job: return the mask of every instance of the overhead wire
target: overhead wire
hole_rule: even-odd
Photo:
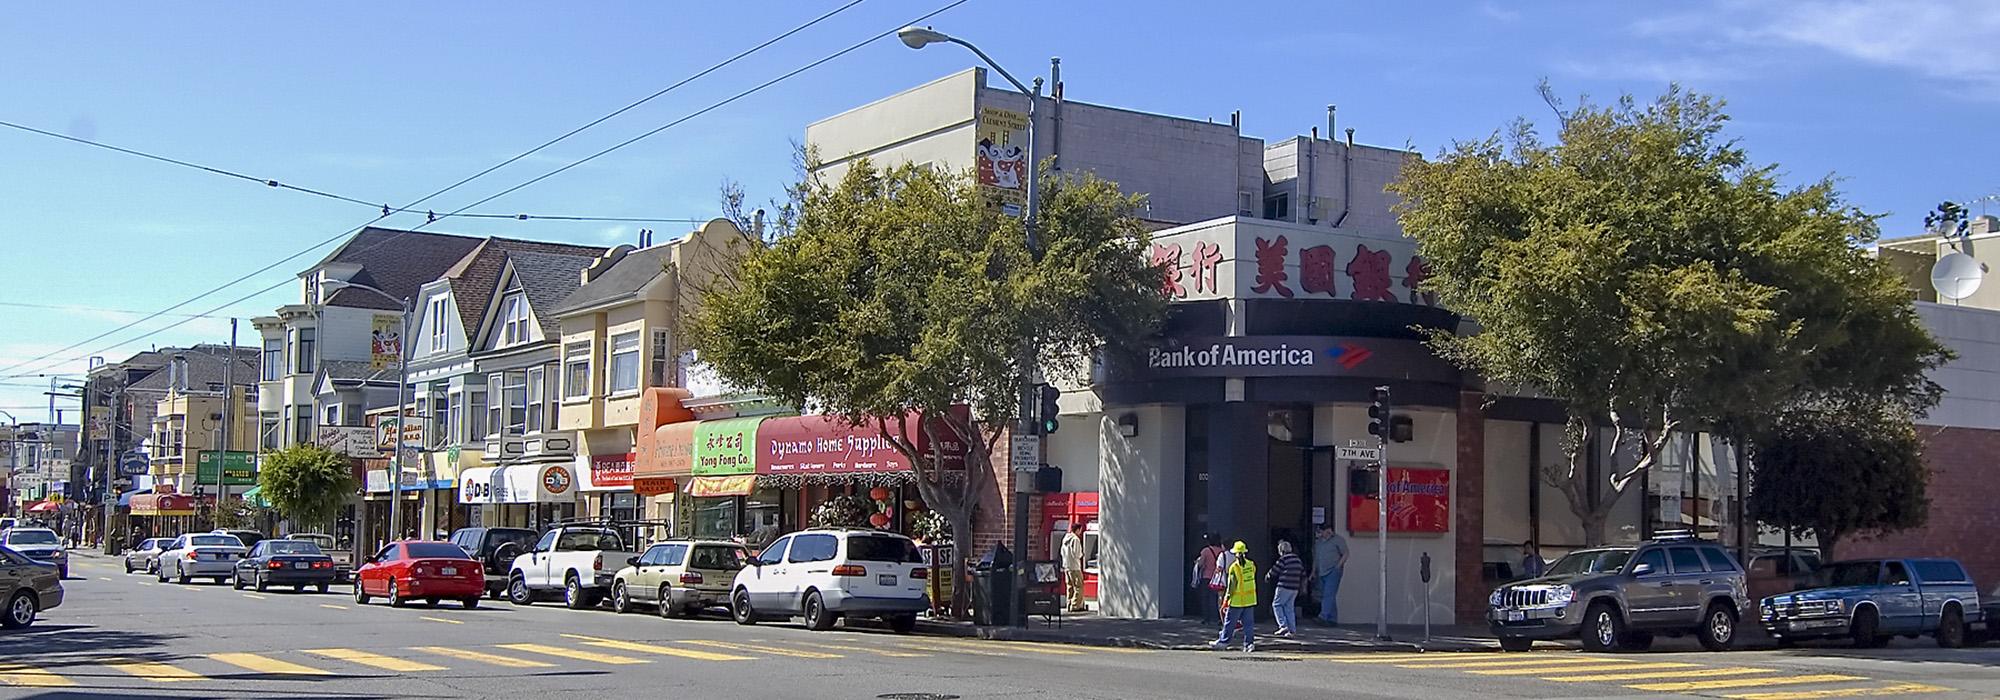
[[[398,212],[410,209],[556,144],[597,125],[666,94],[697,79],[729,65],[858,5],[865,0],[853,0],[794,28],[711,66],[691,76],[521,153],[436,191],[402,207],[384,207],[379,215],[362,224],[320,241],[278,260],[195,296],[131,322],[24,362],[16,363],[0,370],[0,378],[10,378],[21,375],[8,374],[26,366],[33,365],[131,328],[231,287],[334,242],[348,237]],[[379,246],[444,218],[463,213],[472,207],[494,199],[496,195],[449,213],[444,217],[430,217],[422,224],[385,238],[370,248]],[[83,359],[152,336],[183,324],[184,320],[161,327],[95,352],[89,353],[83,358],[59,361],[55,364]],[[202,169],[207,167],[143,153],[131,150],[130,154]],[[290,283],[285,280],[233,301],[229,304],[238,303]],[[544,176],[506,190],[502,194],[510,193],[548,177]],[[961,4],[967,0],[959,0],[918,20],[930,17]],[[256,179],[242,174],[218,171],[222,174],[243,179]],[[591,160],[623,145],[592,155]],[[79,140],[66,135],[54,134],[69,140]],[[572,164],[554,172],[561,172],[577,165]],[[663,129],[654,129],[648,136]],[[883,34],[869,40],[880,39]]]

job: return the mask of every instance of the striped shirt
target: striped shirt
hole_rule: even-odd
[[[1302,559],[1294,553],[1288,553],[1279,557],[1275,563],[1271,575],[1275,583],[1276,587],[1295,591],[1303,588],[1306,571]]]

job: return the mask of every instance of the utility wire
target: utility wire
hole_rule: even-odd
[[[412,208],[540,151],[687,84],[696,78],[707,75],[859,4],[862,0],[853,0],[847,4],[714,65],[696,74],[559,136],[434,192],[404,206],[396,208],[384,207],[381,214],[365,223],[315,243],[288,256],[160,311],[84,340],[0,370],[0,379],[24,375],[4,374],[35,364],[136,326],[221,291],[334,242],[352,235],[390,216],[393,212]],[[182,325],[184,319],[88,355],[96,355]],[[132,151],[131,154],[186,166],[207,169],[203,166]],[[242,301],[289,283],[285,280],[238,300]],[[231,177],[257,180],[240,174],[218,171]],[[400,237],[400,232],[379,242],[378,246]],[[411,229],[413,231],[438,220],[433,216],[423,224]],[[78,140],[52,132],[43,132],[69,140]],[[966,0],[959,0],[946,8],[954,7]],[[462,213],[471,207],[464,207],[452,214]],[[520,185],[506,192],[518,190]],[[490,201],[491,197],[479,202]]]
[[[0,301],[0,307],[7,307],[67,311],[84,311],[129,314],[146,314],[152,312],[77,305],[49,304],[41,304],[18,302],[8,302]],[[230,316],[209,316],[194,314],[160,314],[172,316],[195,318],[230,318]]]

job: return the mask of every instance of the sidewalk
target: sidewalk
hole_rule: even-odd
[[[1159,619],[1115,619],[1087,613],[1063,617],[1060,623],[1032,617],[1028,627],[977,626],[970,623],[926,619],[919,622],[918,631],[930,634],[1002,640],[1153,649],[1207,650],[1219,631],[1217,627],[1191,618]],[[1434,626],[1427,641],[1422,626],[1390,626],[1391,641],[1376,640],[1373,625],[1332,627],[1304,624],[1293,638],[1272,637],[1273,623],[1259,622],[1258,651],[1285,652],[1435,651],[1446,652],[1484,651],[1498,648],[1483,626],[1463,627]]]

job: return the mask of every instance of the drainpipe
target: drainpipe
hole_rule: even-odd
[[[1346,146],[1343,150],[1343,191],[1342,210],[1339,216],[1333,224],[1335,228],[1339,228],[1351,211],[1351,186],[1352,180],[1351,171],[1354,128],[1349,127],[1345,132],[1346,136]]]
[[[1319,133],[1318,126],[1311,127],[1309,140],[1305,144],[1304,162],[1306,170],[1305,187],[1304,195],[1301,199],[1302,211],[1303,216],[1294,218],[1309,224],[1317,223],[1312,213],[1312,204],[1315,192],[1316,158],[1316,145]]]

